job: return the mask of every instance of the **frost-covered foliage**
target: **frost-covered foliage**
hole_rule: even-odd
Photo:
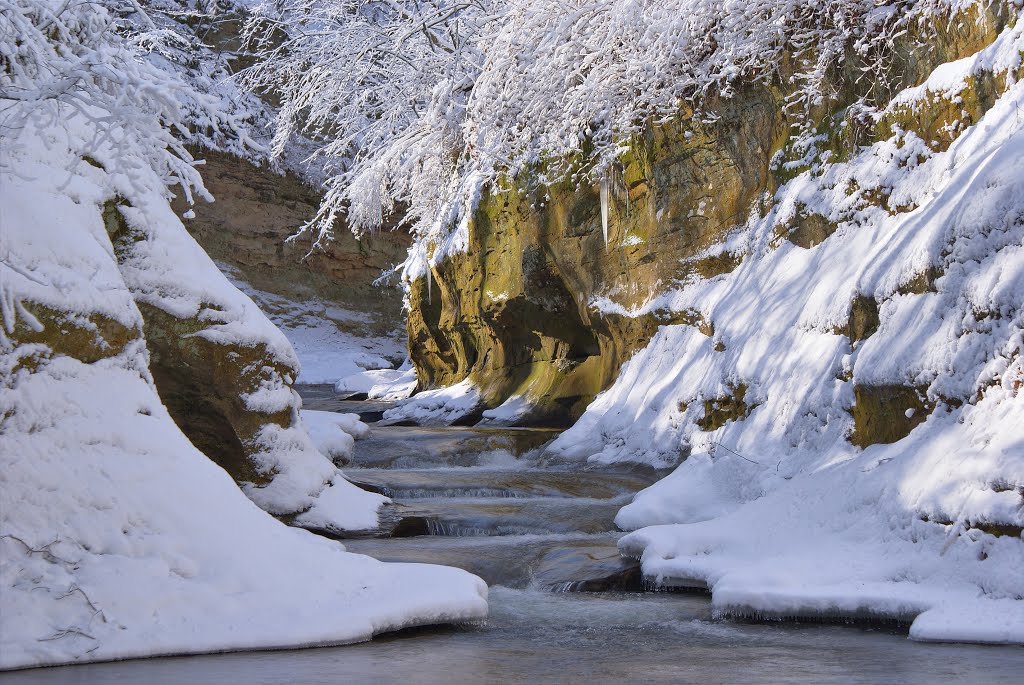
[[[67,3],[49,8],[46,3],[12,5],[3,18],[18,25],[26,37],[8,59],[4,93],[10,96],[0,140],[5,199],[0,268],[1,353],[22,355],[17,328],[24,325],[44,336],[48,327],[29,311],[39,304],[69,320],[100,315],[132,328],[140,316],[135,304],[151,306],[178,321],[200,326],[190,334],[220,346],[228,357],[242,349],[263,350],[265,366],[249,369],[253,386],[243,393],[243,379],[238,378],[239,398],[258,421],[246,454],[266,482],[241,484],[251,499],[270,513],[287,514],[324,506],[319,495],[329,491],[335,520],[323,526],[336,529],[373,527],[380,497],[362,497],[317,450],[298,421],[299,400],[290,385],[298,363],[290,343],[246,296],[233,287],[186,231],[167,203],[168,184],[202,190],[202,183],[179,136],[187,135],[184,111],[176,106],[179,101],[207,102],[176,76],[149,63],[134,41],[143,35],[133,29],[147,18],[135,4],[110,7]],[[122,236],[115,259],[103,210],[110,202],[132,236]],[[272,415],[292,417],[281,424],[267,419]],[[352,507],[346,515],[339,503],[347,497]],[[80,205],[74,212],[61,209],[70,201]],[[219,100],[210,99],[210,113],[216,115]]]
[[[250,40],[262,51],[261,62],[244,74],[249,88],[271,90],[282,98],[275,146],[278,153],[292,132],[303,131],[323,142],[318,152],[333,178],[320,213],[311,226],[328,238],[339,212],[345,211],[354,230],[376,227],[399,205],[421,239],[406,273],[418,276],[429,249],[434,260],[448,250],[465,248],[463,239],[449,233],[472,211],[482,185],[530,165],[543,164],[542,183],[572,174],[600,175],[626,138],[652,117],[675,116],[684,102],[696,106],[707,95],[730,96],[738,81],[776,78],[779,58],[785,51],[796,56],[794,83],[787,84],[792,108],[809,108],[828,96],[824,84],[825,72],[847,53],[854,53],[867,72],[883,68],[890,39],[917,19],[949,4],[948,0],[903,1],[885,4],[872,0],[831,0],[809,3],[798,0],[658,0],[640,3],[633,0],[425,0],[409,1],[341,0],[279,0],[260,4],[248,29]]]
[[[174,72],[144,57],[151,48],[173,45],[185,39],[178,34],[158,27],[136,0],[115,0],[103,3],[82,2],[74,0],[0,0],[0,122],[6,131],[17,130],[30,120],[44,117],[55,124],[76,118],[88,122],[96,134],[91,146],[112,148],[109,171],[132,178],[134,164],[140,162],[157,172],[168,186],[179,185],[191,202],[193,190],[208,198],[192,158],[185,145],[189,137],[187,122],[200,117],[212,131],[232,133],[236,122],[224,112],[219,99],[195,91]]]
[[[166,72],[174,74],[188,86],[175,91],[189,128],[189,140],[192,145],[213,148],[258,162],[266,159],[268,125],[272,118],[271,107],[256,95],[240,89],[232,77],[243,55],[238,34],[251,1],[245,0],[137,0],[146,13],[133,15],[136,30],[130,37],[148,63]]]
[[[436,202],[457,190],[449,186],[460,181],[454,174],[462,145],[461,124],[483,56],[476,40],[488,22],[492,3],[476,1],[377,2],[361,0],[290,0],[259,4],[246,32],[252,46],[263,51],[260,64],[245,73],[244,81],[250,88],[278,93],[281,100],[273,152],[280,156],[293,133],[300,130],[323,141],[318,160],[332,176],[316,225],[322,237],[330,237],[338,213],[345,207],[352,226],[360,229],[380,226],[398,202],[412,201],[414,211],[425,216],[441,210]],[[428,198],[424,193],[427,186],[445,190]]]
[[[998,84],[991,108],[973,125],[949,126],[942,146],[895,126],[892,137],[863,148],[847,161],[817,164],[780,188],[764,216],[753,216],[720,247],[744,258],[734,271],[708,279],[695,278],[656,296],[635,311],[601,300],[594,308],[631,316],[664,308],[696,311],[714,325],[713,337],[687,325],[661,327],[648,345],[625,364],[619,377],[551,447],[551,453],[598,463],[638,461],[666,467],[685,459],[671,475],[636,496],[616,517],[619,527],[639,530],[621,540],[622,551],[642,557],[645,573],[668,585],[708,585],[720,615],[900,618],[912,622],[911,635],[917,639],[1024,643],[1024,302],[1024,81],[1024,22],[1016,21],[976,55],[939,66],[924,83],[898,94],[877,119],[938,109],[945,101],[964,106],[982,82]],[[835,232],[809,248],[792,243],[781,232],[798,210],[832,223]],[[858,332],[855,323],[867,307],[874,323]],[[902,432],[870,435],[884,425],[902,426]]]

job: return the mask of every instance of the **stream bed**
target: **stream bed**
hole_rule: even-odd
[[[27,671],[0,676],[3,683],[170,683],[248,685],[291,683],[661,683],[894,683],[1019,683],[1024,669],[1023,648],[914,643],[900,630],[875,627],[781,623],[758,624],[712,620],[708,595],[646,591],[637,563],[618,556],[614,515],[634,494],[660,476],[652,471],[598,470],[545,465],[539,448],[557,434],[549,429],[468,428],[428,428],[409,426],[373,426],[371,436],[357,444],[355,461],[344,468],[350,480],[392,497],[376,536],[343,541],[348,550],[385,560],[451,564],[480,575],[490,586],[490,617],[485,625],[418,628],[380,637],[371,643],[331,648],[167,658]],[[322,387],[303,388],[305,408],[360,413],[366,421],[378,419],[386,404],[340,401]]]

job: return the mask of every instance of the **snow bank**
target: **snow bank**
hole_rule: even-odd
[[[615,519],[625,530],[646,527],[622,539],[622,551],[642,557],[645,573],[666,584],[708,584],[721,615],[894,617],[913,620],[912,638],[1024,643],[1024,561],[1021,528],[1024,524],[1024,199],[1024,119],[1024,83],[1016,83],[1024,51],[1024,27],[1019,21],[979,55],[941,67],[924,85],[897,98],[879,121],[937,97],[957,99],[975,77],[993,70],[1006,79],[1005,91],[975,125],[954,127],[949,149],[902,130],[839,164],[820,158],[778,192],[769,214],[751,219],[733,238],[729,250],[744,252],[743,262],[731,273],[683,284],[629,313],[637,316],[664,308],[695,311],[715,326],[712,338],[689,326],[662,326],[647,347],[625,364],[616,383],[593,402],[579,422],[549,446],[556,456],[595,463],[640,462],[662,467],[684,462],[668,477],[639,494]],[[788,242],[784,230],[798,213],[815,214],[834,225],[835,233],[808,249]],[[921,422],[892,445],[865,437],[872,421],[903,421]],[[904,392],[906,407],[870,407],[875,390],[881,398]],[[875,312],[876,322],[857,334],[855,322]],[[612,302],[595,303],[595,311],[616,309]],[[856,412],[872,414],[858,424]]]
[[[960,415],[943,414],[898,444],[873,446],[838,463],[824,464],[774,486],[771,491],[723,514],[712,505],[696,512],[690,502],[710,480],[681,466],[675,478],[660,482],[622,512],[618,520],[623,525],[689,516],[695,523],[646,527],[621,539],[620,550],[642,558],[644,573],[660,584],[707,585],[712,591],[714,611],[720,616],[859,618],[910,620],[913,639],[1011,643],[1024,642],[1024,546],[1018,534],[993,535],[974,525],[980,521],[1000,520],[1021,528],[1020,490],[1005,490],[1002,478],[1024,483],[1024,397],[998,387]],[[762,477],[751,464],[747,476],[756,481]]]
[[[368,399],[375,400],[401,400],[409,398],[415,390],[417,383],[416,371],[408,359],[399,369],[380,369],[363,371],[346,376],[339,380],[335,386],[335,392],[342,396],[350,396],[358,394],[366,394]]]
[[[147,129],[119,130],[146,122],[159,131],[159,116],[136,111],[126,120],[80,99],[76,108],[41,97],[24,110],[20,125],[2,128],[0,179],[0,435],[0,669],[167,654],[347,643],[407,625],[479,619],[486,615],[486,586],[476,577],[452,568],[379,562],[345,552],[342,545],[284,525],[255,506],[228,475],[188,442],[161,402],[151,378],[140,303],[201,322],[196,335],[240,346],[262,344],[285,366],[295,363],[292,348],[251,302],[224,280],[168,208],[164,180],[144,141],[160,148],[167,141]],[[271,485],[249,483],[249,497],[268,509],[303,502],[308,525],[334,529],[375,526],[377,508],[384,498],[352,486],[313,446],[300,424],[288,427],[266,424],[259,437]],[[123,215],[135,231],[119,265],[105,222],[104,206],[116,199],[130,205]],[[297,412],[298,400],[280,373],[247,397],[256,406]],[[103,28],[103,6],[52,4],[68,22],[86,16],[80,26]],[[128,78],[102,71],[118,85],[138,86]],[[89,43],[102,51],[114,33]],[[126,109],[136,101],[111,96]],[[143,88],[143,102],[158,95]]]
[[[473,416],[483,407],[483,400],[480,391],[470,380],[466,380],[452,386],[424,391],[395,407],[384,412],[383,421],[389,423],[401,421],[411,421],[419,425],[450,425]]]
[[[343,462],[351,460],[355,441],[369,436],[369,427],[360,421],[358,415],[312,410],[302,410],[301,414],[303,425],[319,451],[332,460]]]
[[[99,172],[93,182],[110,184],[114,196],[131,197],[131,205],[118,209],[136,235],[127,247],[120,243],[120,271],[135,301],[149,305],[183,321],[201,321],[202,327],[190,334],[222,346],[227,358],[246,348],[261,350],[256,388],[239,394],[244,407],[256,417],[265,416],[265,422],[252,437],[247,456],[262,474],[271,474],[267,482],[243,483],[243,489],[258,505],[271,513],[286,514],[308,509],[336,475],[334,466],[319,453],[296,419],[300,400],[290,385],[299,362],[287,338],[267,318],[252,301],[232,285],[186,231],[162,196],[162,189],[154,181],[146,192],[139,192],[139,177],[133,178],[134,191]],[[353,488],[342,484],[331,493],[335,500],[344,489],[365,505],[369,501]],[[292,417],[283,425],[268,418],[281,413]],[[44,214],[35,218],[39,223],[53,220]],[[42,176],[54,175],[43,170]]]
[[[0,669],[170,654],[335,644],[365,640],[380,632],[416,624],[481,619],[486,613],[486,585],[462,570],[413,564],[387,564],[344,552],[341,545],[277,522],[249,502],[225,473],[196,450],[174,425],[145,375],[146,353],[140,341],[123,354],[90,365],[66,356],[55,356],[35,373],[23,369],[8,377],[9,362],[19,353],[4,350],[5,380],[0,395],[4,434],[0,478],[4,505],[0,548]],[[348,515],[360,509],[340,499]]]

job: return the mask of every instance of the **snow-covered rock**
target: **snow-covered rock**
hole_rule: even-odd
[[[384,423],[393,423],[409,421],[419,425],[450,425],[477,418],[483,406],[482,396],[478,388],[468,379],[448,387],[426,390],[384,412],[383,419]]]
[[[820,157],[778,190],[768,213],[753,216],[731,240],[744,259],[733,271],[708,279],[692,279],[628,312],[695,311],[714,326],[712,335],[687,325],[664,326],[623,368],[618,379],[549,450],[557,456],[596,463],[641,462],[664,467],[685,459],[671,475],[636,496],[615,519],[620,528],[639,529],[621,540],[621,551],[642,558],[644,573],[665,585],[707,585],[719,615],[893,618],[911,621],[914,639],[1022,643],[1024,639],[1024,267],[1024,136],[1023,29],[1019,21],[976,55],[939,67],[925,83],[898,96],[876,119],[880,126],[893,125],[891,135],[842,161]],[[830,229],[810,240],[786,238],[786,229],[812,218]],[[956,125],[943,124],[941,139],[926,138],[914,126],[952,110]],[[988,107],[972,105],[981,82],[1003,84]]]
[[[227,474],[193,447],[170,419],[147,376],[145,346],[137,339],[118,354],[90,363],[28,344],[3,349],[4,381],[0,398],[4,439],[0,457],[0,495],[4,503],[0,532],[0,669],[170,654],[337,644],[366,640],[380,632],[423,623],[475,620],[486,615],[486,585],[462,570],[433,566],[383,563],[344,551],[342,545],[275,521],[247,500]],[[374,518],[372,505],[352,498],[347,482],[339,481],[317,500],[335,522],[339,516]],[[316,507],[305,515],[316,524]]]
[[[356,440],[368,437],[370,428],[359,420],[359,415],[313,410],[302,410],[301,415],[303,424],[310,437],[320,452],[337,463],[344,463],[351,459]]]
[[[486,613],[486,585],[460,569],[385,563],[345,552],[342,545],[285,525],[257,507],[304,517],[304,526],[335,530],[373,527],[382,497],[356,488],[314,446],[299,422],[298,402],[289,377],[296,364],[292,347],[248,299],[224,279],[169,208],[166,183],[178,180],[198,191],[188,156],[163,125],[181,124],[173,115],[177,96],[158,71],[149,71],[118,32],[123,28],[104,5],[16,1],[3,5],[0,42],[14,35],[22,50],[4,52],[20,66],[0,74],[3,90],[26,96],[6,108],[0,141],[0,486],[0,669],[168,654],[338,644],[369,639],[379,632],[417,624],[481,619]],[[195,378],[197,370],[174,366],[174,350],[194,344],[223,352],[209,368],[248,411],[252,480],[239,485],[184,435],[157,391],[155,355],[164,354],[160,372]],[[76,76],[51,98],[44,81],[67,67],[72,61]],[[182,354],[178,361],[209,362]]]
[[[388,401],[406,399],[412,395],[417,385],[417,378],[415,369],[408,359],[399,369],[373,369],[359,372],[343,377],[335,385],[335,392],[341,396],[366,395],[367,399]]]

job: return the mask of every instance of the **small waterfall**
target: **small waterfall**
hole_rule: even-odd
[[[458,537],[472,534],[465,529],[447,522],[434,519],[427,519],[426,522],[428,535],[437,536],[447,536]]]
[[[567,581],[569,582],[560,583],[552,586],[550,590],[555,593],[566,593],[579,591],[582,586],[582,581]]]
[[[533,534],[544,533],[549,531],[528,526],[502,524],[491,526],[484,526],[464,525],[436,519],[430,518],[425,519],[427,535],[434,536],[457,537],[484,537]]]

